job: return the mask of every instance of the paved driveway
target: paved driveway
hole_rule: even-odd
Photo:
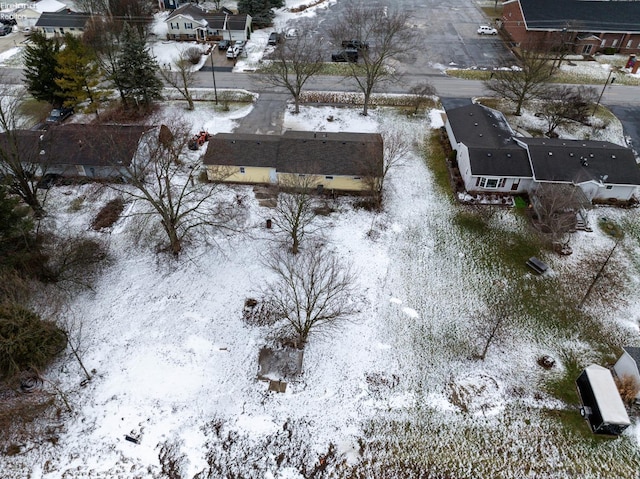
[[[634,149],[637,158],[639,157],[640,151],[640,109],[637,107],[628,107],[617,105],[610,105],[609,107],[611,110],[618,118],[622,122],[625,136],[626,136],[630,146]]]

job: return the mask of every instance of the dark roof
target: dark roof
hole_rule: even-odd
[[[39,155],[40,162],[45,162],[51,165],[115,166],[129,166],[138,148],[139,140],[148,127],[136,125],[100,125],[78,124],[67,124],[50,127],[45,133],[41,142],[41,150],[44,154]]]
[[[640,370],[640,347],[634,347],[626,346],[622,348],[625,351],[633,358],[637,365]]]
[[[535,180],[541,181],[553,181],[579,183],[590,181],[595,181],[615,185],[640,185],[640,169],[637,164],[633,152],[628,148],[605,141],[598,141],[532,138],[518,138],[518,141],[527,146]]]
[[[531,177],[531,170],[526,151],[513,140],[513,132],[502,113],[479,104],[474,104],[447,110],[447,118],[455,137],[456,141],[464,144],[469,150],[471,170],[473,175],[485,175],[519,177]]]
[[[24,162],[33,162],[35,157],[39,155],[39,146],[40,136],[44,133],[40,131],[24,130],[16,130],[11,133],[4,132],[0,133],[0,158],[12,160],[19,156],[20,160]]]
[[[186,3],[173,11],[166,19],[165,22],[171,20],[177,16],[182,15],[188,16],[195,20],[201,20],[205,17],[206,13],[203,9],[196,5],[192,3]]]
[[[35,24],[36,27],[43,27],[84,28],[85,25],[90,18],[90,14],[71,12],[43,12]]]
[[[267,167],[276,168],[277,172],[304,174],[327,175],[368,176],[371,172],[371,165],[377,165],[377,175],[381,174],[383,151],[382,135],[370,133],[338,133],[287,131],[282,136],[224,133],[215,135],[210,141],[204,157],[204,163],[212,165]]]
[[[535,30],[561,30],[565,28],[570,31],[613,32],[627,33],[634,32],[640,32],[640,2],[634,1],[616,1],[576,0],[519,0],[527,28]]]
[[[245,29],[247,20],[247,15],[245,14],[239,15],[229,16],[227,20],[227,30],[235,30],[240,31]]]
[[[476,146],[483,147],[493,147],[500,148],[514,144],[512,143],[513,132],[502,113],[479,104],[471,104],[446,111],[447,118],[457,141],[463,143],[468,147]]]
[[[203,18],[206,20],[208,28],[212,30],[220,30],[225,28],[225,19],[226,15],[224,14],[214,13],[216,14],[208,14]]]

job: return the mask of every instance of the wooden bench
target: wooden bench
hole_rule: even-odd
[[[547,265],[536,257],[531,257],[526,261],[526,265],[536,273],[538,274],[542,274],[548,270],[548,265]]]

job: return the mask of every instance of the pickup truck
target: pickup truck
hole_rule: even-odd
[[[364,49],[368,49],[369,47],[369,43],[364,41],[353,39],[349,40],[343,40],[341,44],[342,48],[355,49],[361,50]]]

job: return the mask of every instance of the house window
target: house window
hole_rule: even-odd
[[[189,30],[193,28],[192,25],[192,23],[185,23],[184,26],[186,30]]]
[[[245,172],[245,167],[240,167],[239,169],[241,174],[244,174]]]
[[[333,180],[335,178],[332,176],[325,176],[325,179],[329,180]]]
[[[500,179],[498,186],[500,188],[504,187],[506,183],[506,178],[501,178],[503,179]]]
[[[592,51],[592,46],[594,45],[588,44],[586,45],[584,45],[582,53],[586,55],[590,55]]]
[[[54,28],[49,27],[45,27],[44,29],[45,33],[53,33],[55,32]]]
[[[172,23],[174,22],[170,23],[171,30],[172,29],[179,29],[179,23]]]
[[[487,178],[481,177],[479,182],[479,186],[483,188],[490,189],[496,189],[498,186],[499,179],[497,178]]]
[[[606,39],[603,39],[601,42],[600,47],[605,47],[606,45]]]
[[[613,185],[607,185],[606,188],[607,190],[611,190],[613,187]]]
[[[612,43],[612,47],[617,47],[618,43],[618,39],[614,39]]]
[[[356,180],[360,180],[362,178],[360,177],[355,177],[352,179]]]
[[[632,40],[628,40],[626,47],[626,48],[630,49],[628,48],[632,48]]]

